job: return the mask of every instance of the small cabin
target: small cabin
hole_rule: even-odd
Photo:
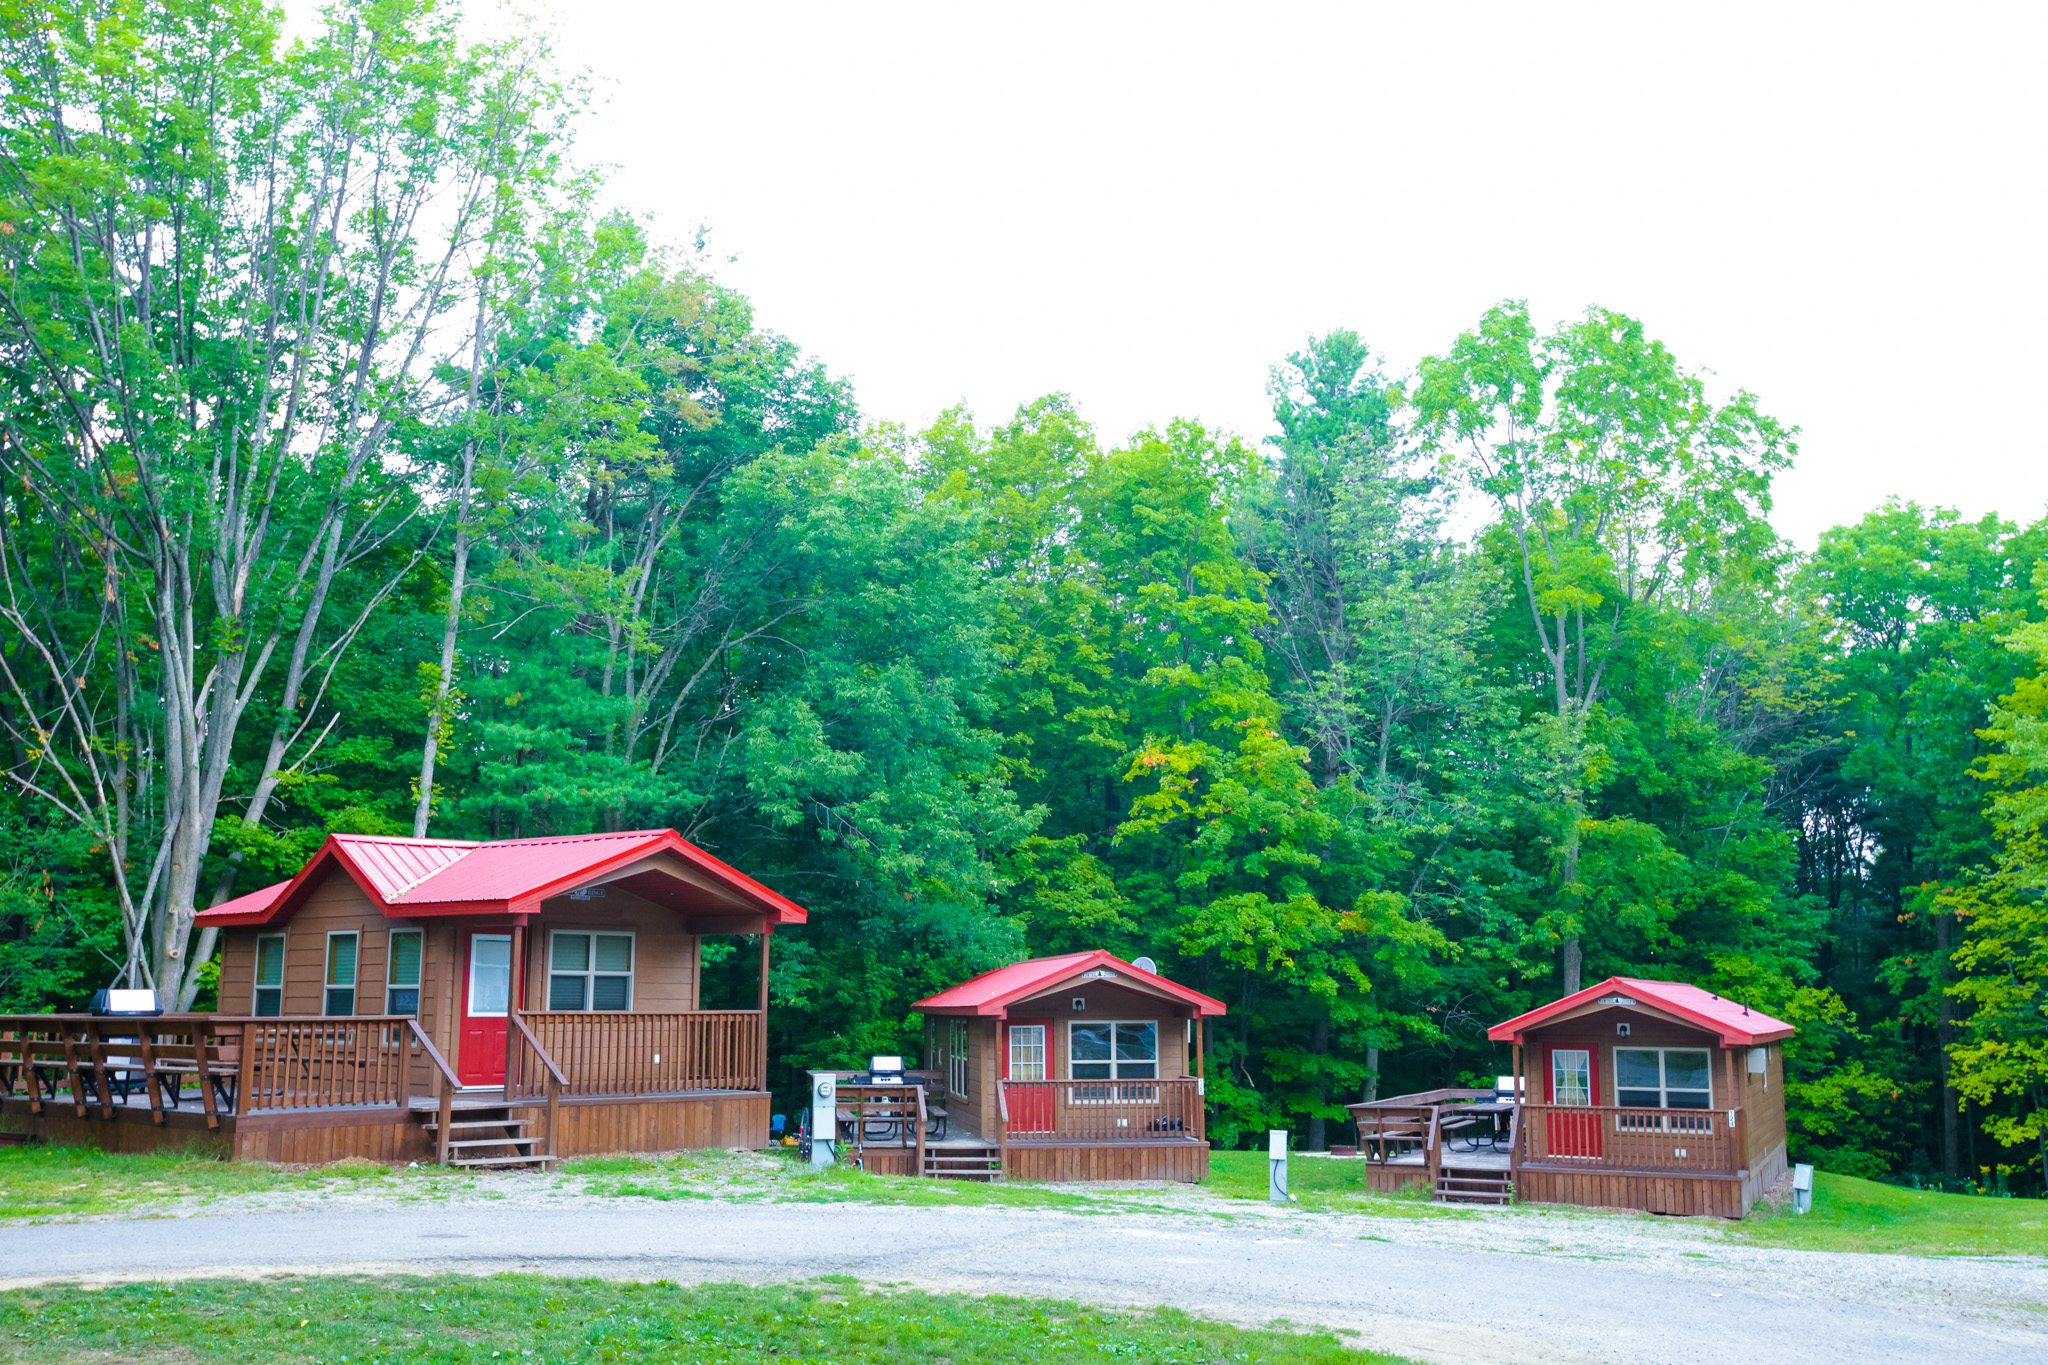
[[[769,1139],[766,1004],[768,944],[777,927],[805,922],[805,910],[668,830],[481,842],[333,834],[293,878],[199,913],[198,926],[221,932],[219,1003],[215,1013],[121,1020],[47,1016],[0,1019],[0,1102],[44,1136],[129,1149],[205,1137],[230,1155],[281,1161],[440,1159],[476,1166],[526,1165],[588,1152],[765,1145]],[[699,992],[705,935],[757,935],[762,963],[756,1008],[703,1010]]]
[[[1025,961],[977,976],[912,1005],[924,1015],[932,1092],[947,1116],[945,1145],[979,1144],[1001,1153],[998,1169],[1015,1179],[1067,1181],[1146,1179],[1198,1181],[1207,1175],[1203,1021],[1226,1013],[1223,1003],[1100,950]]]
[[[1488,1038],[1511,1047],[1512,1069],[1492,1090],[1442,1090],[1349,1106],[1360,1127],[1361,1154],[1378,1165],[1372,1184],[1389,1190],[1420,1184],[1453,1201],[1558,1203],[1740,1218],[1786,1175],[1787,1163],[1782,1042],[1796,1032],[1791,1025],[1694,985],[1616,976],[1492,1027]]]

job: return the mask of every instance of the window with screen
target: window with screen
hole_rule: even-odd
[[[328,934],[323,1013],[328,1016],[349,1016],[355,1013],[359,934],[352,932],[338,932]]]
[[[282,982],[285,958],[285,935],[260,935],[257,940],[254,991],[251,1013],[260,1017],[274,1017],[282,1014]]]
[[[548,1004],[550,1011],[625,1011],[631,1009],[634,962],[634,935],[559,931],[551,935]]]
[[[392,930],[389,937],[385,1013],[393,1015],[418,1015],[423,952],[423,932],[419,930]]]
[[[1157,1025],[1153,1022],[1075,1022],[1070,1025],[1069,1078],[1077,1080],[1104,1079],[1156,1079],[1158,1074],[1158,1046]]]
[[[1616,1099],[1622,1107],[1705,1109],[1712,1106],[1711,1059],[1708,1051],[1693,1049],[1615,1049]]]

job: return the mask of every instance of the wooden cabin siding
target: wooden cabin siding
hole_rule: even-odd
[[[1001,1021],[994,1018],[977,1018],[972,1021],[974,1028],[970,1084],[975,1093],[974,1118],[977,1135],[992,1138],[1002,1130],[997,1086],[1002,1074],[998,1049],[1001,1039]]]
[[[359,933],[356,1013],[382,1013],[387,931],[400,923],[386,918],[349,876],[330,874],[314,887],[286,925],[285,961],[282,1014],[300,1016],[318,1016],[324,1014],[324,984],[329,934],[346,931]]]
[[[1781,1043],[1766,1044],[1766,1073],[1762,1076],[1748,1076],[1746,1050],[1742,1050],[1743,1074],[1747,1083],[1743,1101],[1747,1118],[1747,1163],[1751,1169],[1760,1168],[1773,1151],[1785,1145],[1785,1111]]]
[[[1188,1075],[1187,1021],[1191,1013],[1188,1007],[1162,997],[1097,980],[1070,981],[1052,991],[1008,1006],[1010,1022],[1049,1022],[1048,1079],[1068,1079],[1068,1026],[1075,1022],[1155,1022],[1159,1032],[1159,1077],[1167,1080]],[[1076,997],[1085,1001],[1086,1008],[1076,1011],[1071,1005]]]
[[[222,932],[221,965],[218,994],[218,1012],[228,1015],[246,1015],[252,1011],[255,939],[259,929],[231,927]]]
[[[552,932],[557,931],[632,933],[635,937],[632,1009],[634,1013],[674,1013],[698,1009],[698,938],[682,929],[675,912],[620,888],[607,887],[604,900],[578,901],[562,898],[543,902],[542,911],[530,921],[522,1008],[533,1011],[547,1010],[547,979]]]

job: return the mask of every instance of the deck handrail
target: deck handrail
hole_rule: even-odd
[[[517,1035],[543,1065],[547,1074],[546,1097],[547,1103],[546,1154],[554,1155],[559,1130],[560,1100],[570,1083],[566,1075],[533,1032],[519,1012],[513,1010],[509,1017],[510,1025],[517,1030]],[[506,1097],[509,1104],[514,1098],[515,1080],[508,1070],[506,1081]],[[523,1066],[524,1052],[519,1054]]]
[[[765,1022],[759,1010],[650,1012],[520,1011],[517,1016],[536,1049],[559,1071],[563,1092],[575,1096],[662,1093],[702,1090],[751,1091],[765,1089],[758,1050]]]
[[[552,1080],[557,1084],[565,1087],[569,1085],[569,1080],[546,1049],[535,1036],[523,1017],[516,1013],[511,1016],[511,1021],[546,1068]]]
[[[1522,1132],[1521,1164],[1543,1167],[1690,1172],[1730,1176],[1744,1167],[1740,1145],[1742,1108],[1738,1106],[1706,1109],[1629,1106],[1583,1106],[1524,1103],[1515,1108],[1530,1111]]]
[[[1205,1100],[1199,1078],[1097,1080],[1093,1079],[1003,1080],[998,1082],[999,1109],[1005,1139],[1019,1141],[1135,1142],[1200,1140],[1206,1136]]]

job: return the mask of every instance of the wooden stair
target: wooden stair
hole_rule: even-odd
[[[1440,1170],[1433,1197],[1439,1202],[1484,1204],[1506,1206],[1512,1200],[1512,1182],[1507,1171],[1495,1168],[1457,1168],[1446,1165]]]
[[[996,1142],[973,1145],[926,1146],[923,1175],[928,1178],[943,1178],[993,1182],[1003,1176],[1002,1150]]]
[[[449,1165],[458,1167],[483,1169],[526,1168],[545,1169],[559,1158],[540,1150],[542,1143],[529,1132],[533,1121],[513,1117],[509,1108],[460,1108],[449,1124]],[[420,1124],[425,1131],[438,1134],[438,1117],[429,1114]]]

